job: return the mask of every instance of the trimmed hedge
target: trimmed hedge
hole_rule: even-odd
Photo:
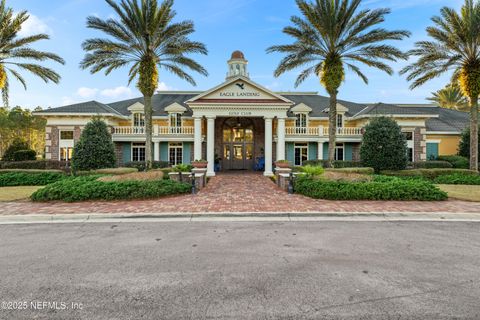
[[[0,161],[0,169],[33,169],[46,170],[51,169],[64,170],[67,166],[67,162],[63,161],[49,160],[38,160],[34,161],[20,161],[16,162],[10,161]]]
[[[476,171],[464,169],[446,169],[448,168],[443,169],[416,169],[396,171],[382,171],[381,174],[383,175],[401,177],[421,177],[429,179],[434,179],[440,176],[445,175],[449,175],[458,173],[459,174],[475,176],[479,174]]]
[[[357,168],[364,167],[362,163],[359,161],[340,161],[336,160],[332,162],[333,168]],[[325,168],[328,166],[328,160],[308,160],[303,162],[304,166],[308,165],[315,166],[321,166]]]
[[[8,172],[0,172],[0,187],[13,186],[41,186],[46,185],[65,179],[66,175],[62,173],[56,172],[26,172],[10,171]]]
[[[453,165],[449,162],[447,161],[433,160],[431,161],[422,161],[412,162],[411,165],[414,169],[424,169],[443,168],[453,168]]]
[[[144,171],[146,170],[146,166],[145,162],[128,162],[124,164],[124,166],[130,168],[135,168],[139,170],[137,171]],[[169,162],[165,161],[153,161],[152,164],[152,169],[159,169],[168,168],[169,166]]]
[[[29,150],[21,150],[14,152],[13,157],[13,161],[32,161],[36,160],[36,155],[37,155],[36,151],[28,149]]]
[[[371,182],[358,182],[330,181],[322,179],[314,179],[306,177],[299,177],[295,183],[295,191],[306,196],[317,199],[340,200],[404,200],[436,201],[445,200],[448,198],[447,194],[429,182],[417,180],[406,180],[395,178],[387,177],[383,180],[375,180]]]
[[[466,185],[480,185],[480,175],[468,175],[457,173],[449,175],[443,175],[438,177],[433,180],[434,183],[439,184],[445,184]]]
[[[439,156],[437,160],[446,161],[450,163],[451,163],[453,168],[464,169],[469,169],[469,159],[461,156],[455,155],[452,155],[448,156]]]
[[[91,176],[87,177],[81,177],[63,180],[49,185],[39,190],[32,194],[31,199],[38,202],[57,201],[74,202],[92,200],[118,200],[141,199],[155,198],[170,195],[187,193],[191,192],[191,185],[184,183],[180,183],[169,180],[147,181],[130,181],[102,182],[97,180],[99,176]]]

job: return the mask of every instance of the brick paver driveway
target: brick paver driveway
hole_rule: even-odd
[[[207,187],[196,195],[184,195],[153,200],[102,202],[64,203],[34,203],[26,201],[22,202],[0,203],[0,214],[28,214],[35,213],[39,214],[82,213],[168,213],[187,212],[191,213],[214,212],[360,212],[370,212],[374,213],[387,212],[457,212],[480,213],[480,203],[457,201],[435,202],[365,201],[337,201],[317,200],[298,195],[289,195],[278,187],[269,179],[257,173],[240,172],[236,173],[221,174],[211,179]]]

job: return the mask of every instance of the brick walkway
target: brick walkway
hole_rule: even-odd
[[[267,178],[257,173],[241,173],[222,174],[211,179],[207,187],[195,196],[185,195],[149,200],[103,202],[63,203],[42,203],[22,202],[0,203],[0,215],[15,214],[29,214],[33,213],[42,214],[91,213],[166,213],[189,212],[195,213],[208,212],[357,212],[361,213],[370,212],[374,213],[389,212],[457,212],[476,213],[480,212],[480,203],[450,200],[445,202],[437,202],[363,201],[337,201],[317,200],[298,195],[288,195]]]

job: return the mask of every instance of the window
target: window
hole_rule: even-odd
[[[296,120],[295,124],[296,128],[296,133],[299,134],[305,134],[307,130],[307,114],[301,113],[297,114],[296,115]]]
[[[414,160],[414,133],[411,131],[406,131],[408,132],[403,132],[405,138],[407,142],[407,158],[409,162],[413,162]]]
[[[64,147],[60,148],[60,161],[69,161],[72,159],[73,153],[73,148],[69,147]]]
[[[143,113],[134,113],[133,116],[133,126],[136,127],[145,127],[145,117]]]
[[[342,114],[338,114],[337,117],[337,127],[339,128],[343,128],[344,124],[344,118]]]
[[[132,146],[132,161],[137,162],[143,162],[146,160],[145,153],[145,143],[133,143]]]
[[[183,163],[183,143],[169,143],[169,163],[171,166],[175,166]]]
[[[295,143],[294,150],[295,148],[295,156],[294,165],[297,166],[302,166],[304,161],[307,161],[308,159],[308,143]]]
[[[339,161],[343,161],[344,159],[344,150],[345,148],[343,143],[339,143],[336,145],[335,152],[335,160]]]
[[[60,134],[60,139],[63,140],[72,140],[74,139],[73,135],[74,137],[74,132],[72,131],[61,131]]]
[[[169,124],[171,133],[181,133],[182,123],[182,115],[179,113],[171,113],[169,119]]]

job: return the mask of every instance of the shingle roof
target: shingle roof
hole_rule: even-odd
[[[391,104],[360,104],[343,100],[337,102],[349,109],[346,116],[351,117],[385,115],[416,115],[433,116],[437,115],[439,117],[427,119],[426,123],[427,131],[460,132],[469,125],[469,114],[457,111],[445,109],[433,106],[424,105],[402,106]],[[85,113],[102,114],[109,113],[113,115],[128,116],[130,115],[129,107],[137,102],[143,103],[143,98],[135,98],[107,104],[103,104],[96,101],[92,101],[44,110],[40,112],[41,114],[56,113]],[[168,116],[165,108],[176,102],[187,109],[186,116],[190,116],[194,113],[185,102],[193,98],[199,94],[198,92],[170,92],[166,93],[160,93],[153,96],[152,100],[154,116]],[[284,94],[280,94],[294,103],[293,107],[299,104],[304,103],[313,109],[309,116],[316,117],[328,117],[328,113],[323,111],[329,107],[329,98],[315,94]],[[294,114],[289,113],[290,117]]]

